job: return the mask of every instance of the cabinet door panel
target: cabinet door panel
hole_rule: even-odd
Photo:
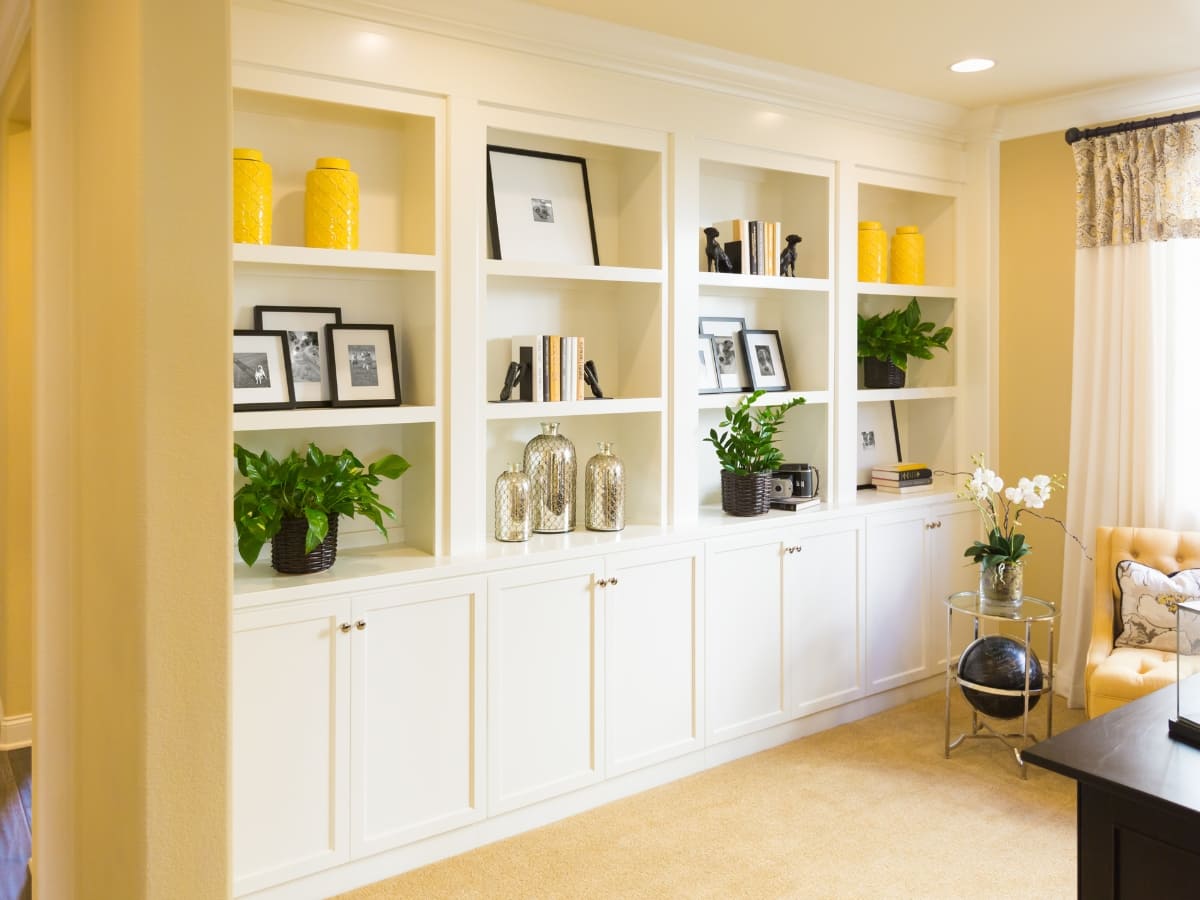
[[[853,528],[837,532],[785,538],[785,543],[798,550],[785,554],[784,566],[789,638],[788,655],[792,690],[791,708],[794,715],[803,715],[836,705],[861,693],[860,654],[861,650],[860,567],[859,551],[861,532]]]
[[[946,665],[946,633],[948,614],[945,598],[956,592],[977,590],[979,583],[979,567],[963,556],[964,550],[981,536],[980,514],[973,508],[954,511],[938,510],[931,519],[938,526],[930,530],[927,537],[931,602],[930,630],[932,653],[940,667]],[[974,637],[973,620],[969,616],[958,614],[952,620],[951,649],[953,658],[957,658]]]
[[[866,609],[868,686],[872,690],[889,689],[918,679],[929,673],[928,629],[929,613],[925,549],[926,519],[922,509],[919,513],[872,517],[868,523]]]
[[[352,817],[352,846],[355,857],[377,851],[483,818],[482,804],[475,799],[476,735],[482,724],[475,700],[482,659],[482,579],[461,579],[385,590],[354,598]]]
[[[233,816],[235,889],[240,894],[327,868],[348,859],[348,793],[346,779],[349,733],[349,678],[350,636],[338,628],[348,619],[348,601],[297,604],[281,610],[252,611],[236,615],[233,639]]]
[[[710,542],[706,560],[708,579],[706,590],[706,721],[709,740],[723,740],[773,725],[786,719],[783,661],[782,546],[780,541],[756,535],[751,538],[725,539]]]
[[[596,576],[601,566],[599,559],[576,563],[534,567],[490,577],[488,587],[488,722],[490,814],[514,808],[597,781],[600,771],[597,710],[602,709],[603,672],[598,653],[599,636],[603,625],[594,597]]]
[[[606,772],[610,776],[678,755],[700,745],[698,684],[699,672],[695,638],[699,628],[703,550],[695,544],[649,551],[614,554],[606,559],[606,577],[610,584],[604,590],[606,700],[605,731],[607,737]]]

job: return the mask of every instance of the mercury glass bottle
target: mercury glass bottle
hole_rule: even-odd
[[[263,160],[262,151],[250,148],[234,148],[233,153],[233,241],[239,243],[270,244],[272,228],[272,167]]]
[[[315,168],[306,175],[305,214],[305,246],[316,248],[359,249],[359,188],[357,175],[351,170],[349,161],[341,158],[325,157],[316,159]]]
[[[500,541],[513,542],[528,541],[531,535],[530,503],[531,493],[531,483],[529,478],[516,463],[509,463],[505,471],[498,477],[495,487],[495,503],[494,530],[496,539]]]
[[[571,441],[558,432],[559,422],[545,422],[541,424],[542,433],[529,441],[524,450],[524,470],[531,480],[531,528],[536,533],[561,533],[575,530],[575,517],[577,468],[575,450]]]
[[[587,529],[597,531],[621,531],[624,527],[625,478],[623,462],[612,452],[612,442],[598,442],[598,453],[589,459],[585,468],[585,524]]]

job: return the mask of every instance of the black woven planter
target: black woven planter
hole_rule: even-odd
[[[722,510],[734,516],[754,516],[764,514],[769,510],[771,494],[772,472],[755,473],[748,475],[738,475],[723,469],[721,475]]]
[[[864,366],[864,384],[866,388],[904,388],[906,372],[889,362],[866,356],[863,360]]]
[[[310,553],[304,552],[308,522],[303,518],[283,518],[280,531],[271,539],[271,562],[274,569],[282,574],[309,574],[327,570],[333,565],[336,558],[337,548],[338,515],[329,517],[329,526],[325,540]]]

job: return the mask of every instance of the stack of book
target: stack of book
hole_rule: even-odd
[[[735,219],[714,223],[724,243],[724,248],[735,273],[751,275],[779,275],[779,258],[783,248],[782,222]]]
[[[893,465],[877,466],[872,469],[872,484],[879,491],[904,495],[932,490],[933,471],[926,463],[901,463]]]
[[[571,401],[584,399],[586,395],[583,373],[585,358],[584,337],[551,335],[530,335],[512,337],[512,358],[521,366],[516,395],[520,401]]]

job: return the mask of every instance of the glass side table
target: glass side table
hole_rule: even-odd
[[[1054,604],[1028,596],[1024,597],[1020,605],[1012,607],[997,607],[982,601],[977,590],[952,594],[946,598],[947,614],[947,650],[945,728],[945,758],[949,758],[951,751],[969,739],[997,739],[1012,750],[1023,778],[1028,775],[1020,752],[1040,739],[1030,731],[1030,700],[1046,694],[1046,738],[1053,735],[1053,676],[1055,664],[1054,627],[1061,614]],[[973,640],[980,639],[981,621],[1018,623],[1023,626],[1023,640],[1016,639],[1024,651],[1024,682],[1021,688],[1003,688],[974,683],[958,675],[958,660],[953,658],[952,633],[955,614],[969,616],[973,621]],[[1021,698],[1021,732],[998,731],[981,718],[981,712],[972,705],[971,731],[960,735],[952,741],[950,716],[952,688],[956,684],[981,694]],[[1043,682],[1040,688],[1033,686],[1031,638],[1034,623],[1045,623],[1048,629],[1049,649],[1047,663],[1043,668]]]

